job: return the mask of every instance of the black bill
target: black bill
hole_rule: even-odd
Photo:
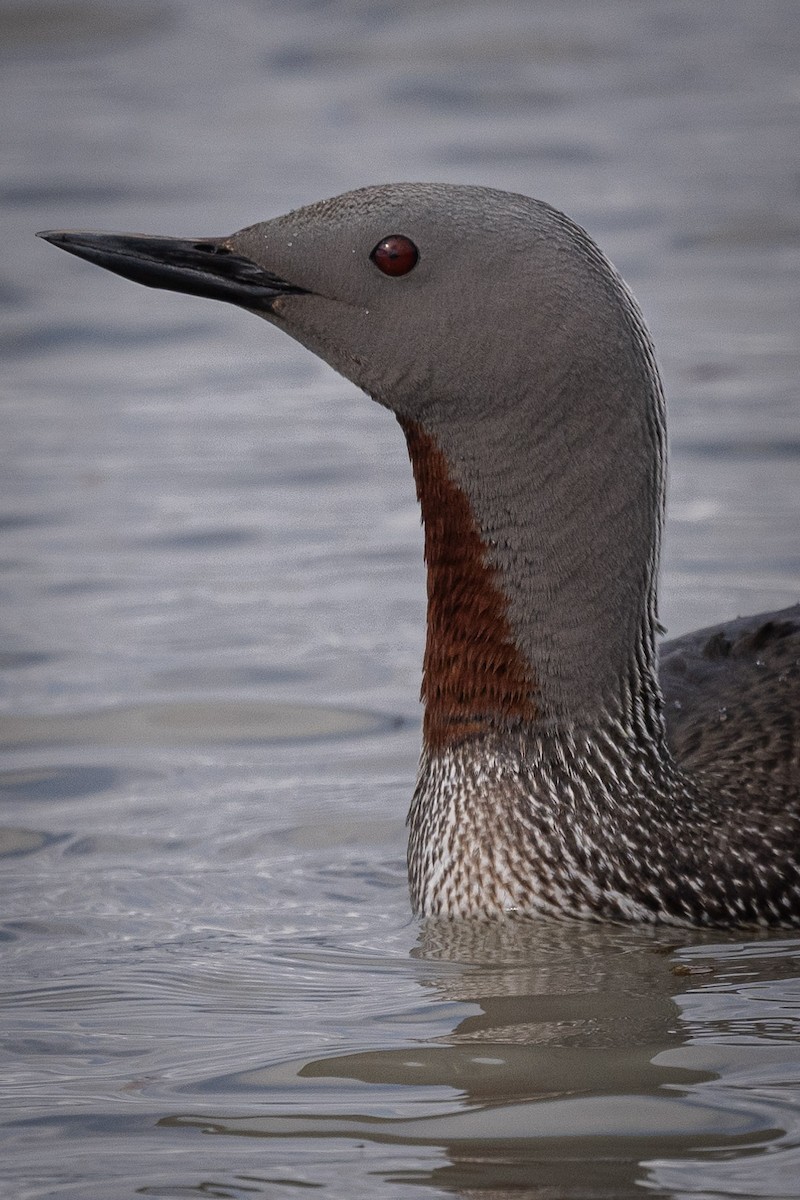
[[[252,261],[233,252],[224,239],[182,239],[132,234],[97,233],[80,231],[43,231],[36,235],[75,255],[143,285],[226,301],[251,310],[268,310],[277,297],[288,294],[303,294],[306,290],[279,278]]]

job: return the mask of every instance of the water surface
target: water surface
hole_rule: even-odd
[[[520,189],[565,208],[595,235],[635,288],[657,341],[670,401],[672,460],[661,614],[672,633],[798,599],[798,140],[800,8],[790,0],[504,2],[494,5],[359,0],[281,5],[245,0],[66,0],[57,4],[7,3],[0,14],[3,163],[2,475],[0,479],[2,902],[3,1121],[0,1194],[16,1197],[291,1197],[310,1189],[332,1197],[792,1197],[800,1194],[800,942],[782,933],[758,938],[522,921],[484,927],[413,922],[407,904],[404,821],[417,760],[424,601],[420,526],[402,439],[393,419],[273,329],[225,306],[134,288],[33,240],[35,228],[83,227],[213,236],[357,185],[389,179],[444,179]]]

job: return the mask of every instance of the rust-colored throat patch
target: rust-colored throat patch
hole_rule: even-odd
[[[433,438],[416,423],[401,420],[413,469],[424,524],[427,577],[427,634],[421,695],[425,708],[423,735],[426,747],[433,752],[488,732],[535,720],[538,711],[532,697],[536,689],[532,672],[516,646],[507,616],[507,601],[499,581],[497,569],[490,565],[469,501],[463,491],[450,477],[446,460]]]

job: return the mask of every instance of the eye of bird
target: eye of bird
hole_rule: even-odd
[[[398,234],[392,234],[383,239],[375,246],[370,255],[371,260],[381,272],[389,276],[400,276],[408,274],[415,266],[419,257],[419,252],[413,241],[404,235]]]

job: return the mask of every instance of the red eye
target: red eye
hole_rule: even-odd
[[[381,272],[389,276],[400,276],[408,274],[415,266],[419,257],[419,253],[414,243],[408,238],[403,235],[395,234],[387,237],[377,244],[369,256],[371,260]]]

